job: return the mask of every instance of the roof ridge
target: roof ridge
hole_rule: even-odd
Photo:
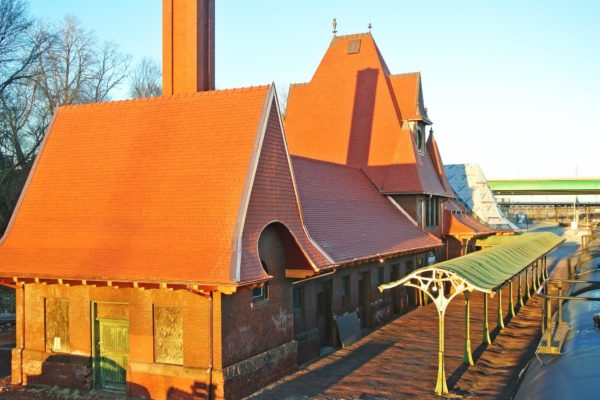
[[[334,40],[341,39],[350,39],[366,37],[372,37],[372,36],[370,32],[364,32],[360,33],[356,33],[344,35],[336,35],[334,36]]]
[[[59,109],[68,109],[90,107],[95,107],[110,106],[122,104],[154,102],[166,101],[173,99],[187,98],[200,97],[223,94],[244,92],[257,91],[271,86],[271,84],[267,84],[263,85],[256,85],[237,88],[230,88],[206,91],[187,93],[183,93],[166,96],[163,95],[154,97],[134,98],[110,101],[106,101],[89,103],[72,104],[59,106]]]
[[[301,82],[297,83],[290,83],[290,87],[305,86],[309,84],[311,82]]]
[[[411,76],[416,75],[420,75],[421,73],[421,71],[415,71],[413,72],[409,72],[393,74],[389,74],[390,78],[395,77]]]

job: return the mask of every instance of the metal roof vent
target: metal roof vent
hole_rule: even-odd
[[[357,39],[356,40],[352,40],[348,42],[347,49],[347,54],[356,54],[360,52],[361,39]]]

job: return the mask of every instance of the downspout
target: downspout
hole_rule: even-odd
[[[213,292],[211,291],[208,298],[209,306],[209,350],[209,359],[207,371],[207,400],[212,400],[212,384],[213,362]]]
[[[24,290],[26,285],[17,283],[11,284],[3,282],[0,282],[1,286],[7,287],[15,289],[15,295],[20,287],[21,293],[21,306],[20,308],[22,313],[21,324],[20,331],[21,329],[21,339],[18,350],[19,356],[20,367],[19,371],[19,380],[17,384],[20,385],[23,383],[23,356],[25,336],[25,294]],[[15,329],[19,329],[16,326]],[[15,347],[17,344],[15,342]],[[12,371],[12,365],[11,368]]]
[[[21,338],[19,350],[19,358],[20,362],[19,375],[19,380],[18,384],[21,385],[23,384],[23,368],[24,364],[23,359],[23,355],[25,344],[25,285],[23,282],[21,285]]]

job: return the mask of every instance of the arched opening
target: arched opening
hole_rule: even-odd
[[[315,292],[315,285],[307,285],[303,280],[316,275],[316,270],[291,231],[283,223],[273,222],[265,227],[259,236],[258,245],[258,253],[264,271],[273,278],[253,290],[253,296],[266,295],[268,302],[284,311],[287,325],[286,334],[292,336],[298,343],[297,353],[298,357],[297,362],[302,363],[319,355],[319,332],[316,328],[315,318],[323,317],[323,332],[331,331],[331,302],[328,296],[331,292],[324,288],[319,293]],[[317,340],[316,348],[312,347]],[[317,304],[320,298],[322,303]]]
[[[265,227],[261,233],[258,242],[258,252],[261,264],[267,274],[274,276],[275,271],[270,270],[274,267],[277,268],[278,263],[282,269],[284,277],[292,279],[302,279],[314,275],[315,271],[309,259],[290,230],[283,224],[279,222],[273,222]]]

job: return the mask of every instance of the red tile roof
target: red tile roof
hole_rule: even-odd
[[[440,181],[445,191],[455,198],[457,197],[452,188],[449,182],[446,172],[437,143],[435,139],[432,131],[431,130],[426,143],[427,153],[432,163]]]
[[[259,152],[260,138],[265,129],[268,105],[273,102],[273,90],[268,86],[244,89],[207,92],[188,95],[60,108],[48,133],[11,224],[0,246],[0,276],[88,279],[233,284],[238,276],[240,234]]]
[[[441,229],[443,235],[450,236],[466,236],[475,237],[492,235],[496,232],[480,222],[470,213],[457,200],[451,199],[444,203],[444,214],[443,223]]]
[[[376,186],[387,193],[429,193],[449,196],[437,177],[432,162],[426,154],[422,154],[417,150],[415,141],[407,124],[403,124],[402,106],[413,103],[417,108],[422,107],[422,96],[420,90],[420,78],[405,94],[404,84],[411,81],[398,76],[392,77],[371,35],[367,34],[334,37],[310,83],[290,86],[285,122],[286,133],[291,154],[357,167],[363,167]],[[358,52],[350,50],[354,46],[360,47]]]
[[[293,165],[306,226],[310,234],[337,263],[349,262],[357,259],[372,258],[380,255],[413,252],[418,250],[423,251],[442,245],[438,239],[417,227],[385,197],[377,192],[361,170],[343,165],[300,157],[292,156]]]
[[[285,120],[286,133],[291,153],[341,164],[352,163],[353,159],[368,159],[369,164],[382,165],[395,158],[397,137],[394,133],[400,131],[399,111],[392,98],[386,76],[387,69],[370,34],[334,37],[310,83],[303,85],[293,85],[290,89]],[[346,54],[350,41],[360,41],[360,53]],[[367,144],[353,149],[351,141]]]
[[[424,106],[421,81],[421,76],[420,72],[415,72],[392,75],[389,78],[393,92],[401,112],[403,121],[412,120],[422,120],[429,122],[426,110]]]

